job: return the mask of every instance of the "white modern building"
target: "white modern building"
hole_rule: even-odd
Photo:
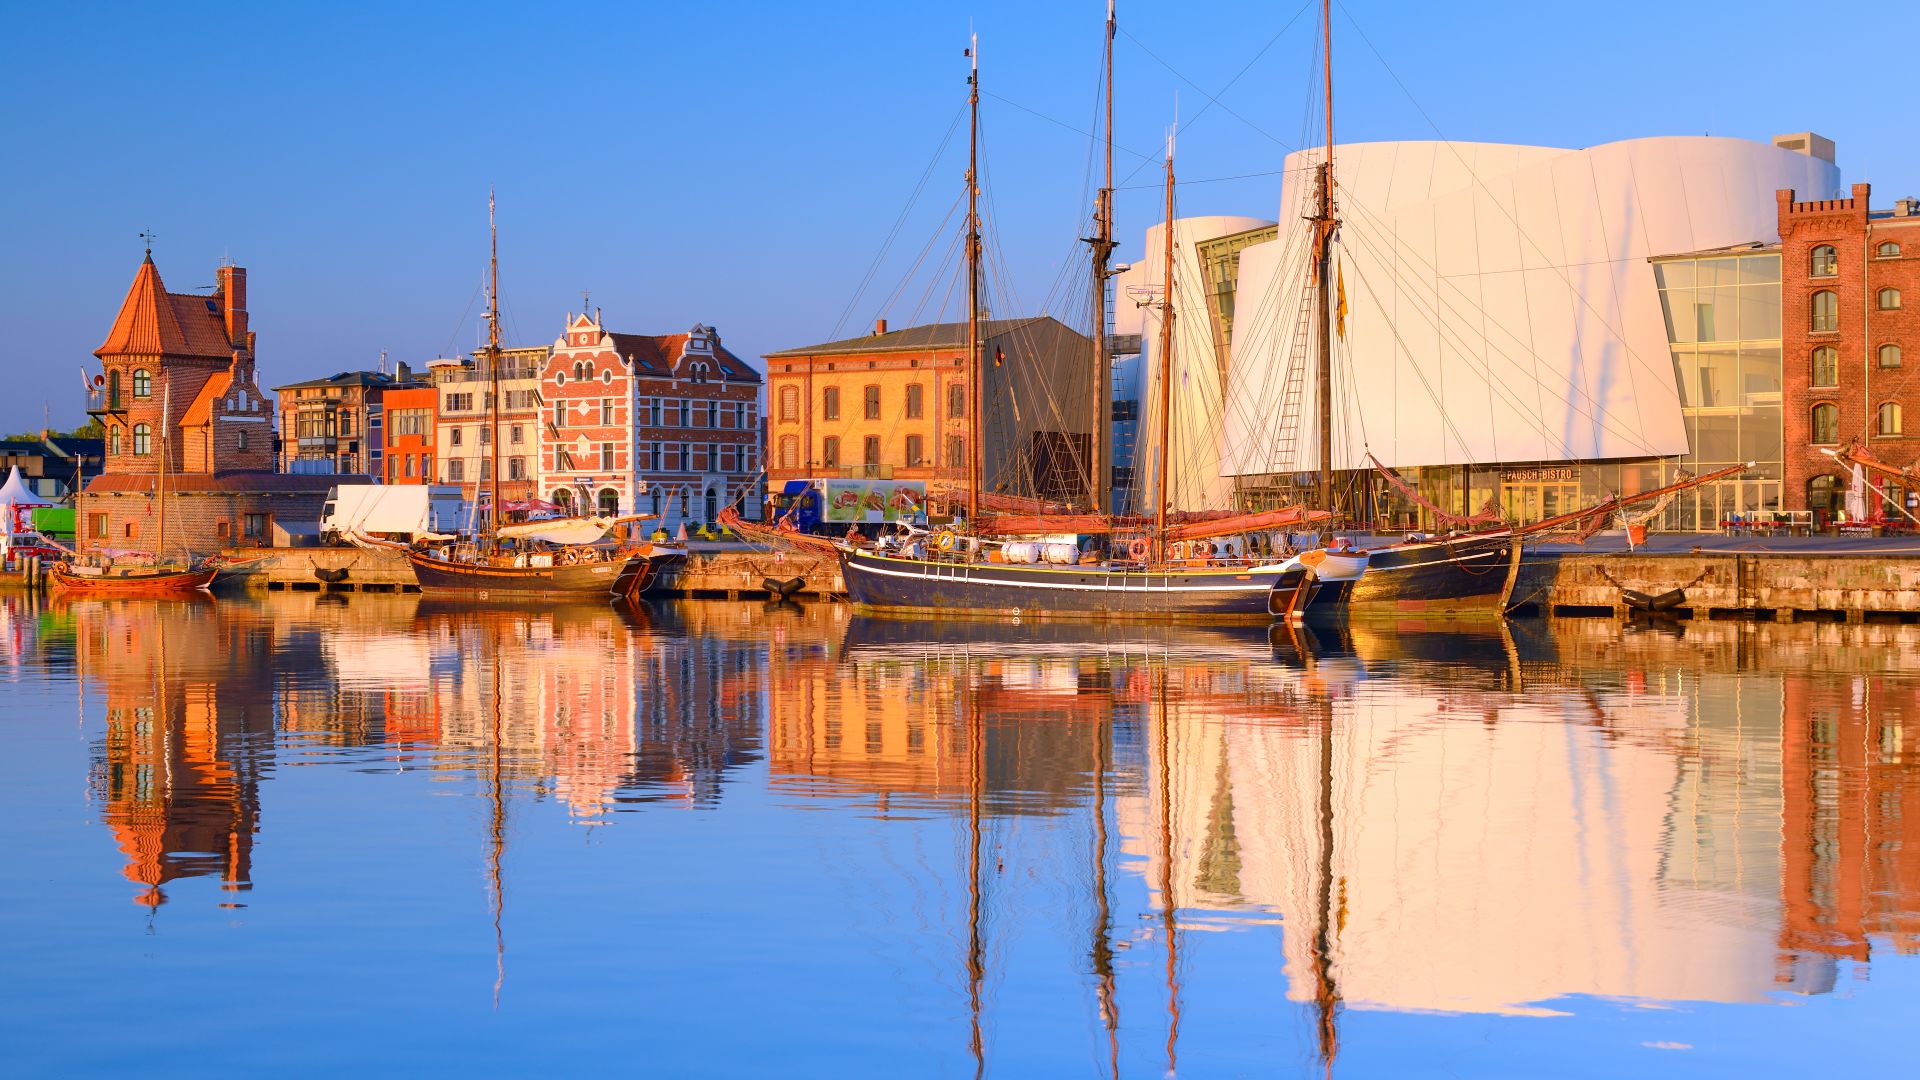
[[[1337,470],[1366,470],[1370,456],[1405,473],[1438,500],[1468,512],[1497,497],[1513,516],[1536,517],[1606,491],[1645,491],[1699,460],[1680,366],[1670,345],[1670,320],[1655,263],[1673,256],[1707,259],[1744,291],[1737,336],[1751,339],[1755,360],[1741,368],[1744,407],[1775,419],[1776,435],[1741,450],[1773,463],[1772,486],[1732,490],[1733,506],[1778,498],[1779,263],[1750,255],[1777,242],[1776,189],[1832,193],[1841,183],[1827,141],[1799,136],[1771,145],[1730,138],[1657,136],[1580,149],[1441,142],[1368,143],[1336,146],[1337,295],[1316,298],[1307,266],[1318,149],[1289,155],[1275,225],[1251,218],[1194,218],[1176,223],[1173,496],[1175,505],[1260,505],[1319,467],[1312,304],[1345,308],[1334,349],[1332,465]],[[1121,281],[1118,333],[1142,332],[1147,379],[1158,370],[1158,311],[1128,304],[1128,289],[1145,296],[1157,290],[1162,233],[1149,229],[1143,256]],[[1230,252],[1221,239],[1241,230],[1250,241]],[[1142,455],[1141,482],[1150,491],[1152,457]],[[1143,430],[1153,394],[1142,387]]]

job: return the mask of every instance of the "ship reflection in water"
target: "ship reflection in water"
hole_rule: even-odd
[[[253,601],[39,602],[0,595],[0,676],[9,686],[5,795],[18,863],[37,871],[0,891],[10,992],[0,1030],[39,1070],[126,1067],[220,994],[231,1042],[161,1071],[221,1065],[573,1068],[621,1054],[668,1074],[1457,1073],[1521,1075],[1881,1066],[1920,988],[1920,627],[1700,623],[1678,632],[1625,632],[1609,621],[1356,624],[1336,630],[911,622],[850,617],[838,607],[744,604],[470,611],[405,597],[288,595]],[[345,1002],[412,1020],[317,1047],[311,1027]]]

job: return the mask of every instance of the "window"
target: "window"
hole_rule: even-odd
[[[660,515],[662,506],[661,495],[659,491],[655,490],[650,493],[650,508],[649,513],[656,517]]]
[[[689,402],[682,400],[670,400],[666,402],[667,414],[667,423],[672,426],[679,427],[687,427],[688,423]]]
[[[784,469],[794,469],[798,467],[798,456],[797,437],[790,435],[781,437],[779,445],[779,457],[780,467]]]
[[[1901,256],[1901,245],[1896,242],[1888,241],[1878,245],[1876,249],[1876,257],[1884,259],[1897,258]]]
[[[957,436],[950,436],[947,440],[947,458],[946,465],[950,468],[959,468],[966,466],[966,457],[965,438]]]
[[[556,400],[553,405],[552,427],[561,428],[567,426],[567,403],[563,400]]]
[[[138,525],[134,522],[126,522],[123,526],[123,538],[127,540],[138,540]]]
[[[447,481],[452,482],[460,482],[464,480],[464,460],[456,458],[447,462]]]
[[[612,488],[602,488],[598,495],[598,505],[599,513],[604,516],[611,516],[618,513],[618,492]]]
[[[836,437],[827,437],[823,439],[821,457],[821,464],[828,468],[837,468],[839,464],[839,452],[840,440]]]
[[[352,437],[354,428],[353,413],[345,412],[338,415],[338,436],[343,437]]]
[[[473,407],[473,396],[471,392],[446,395],[446,411],[451,412],[462,412],[471,411]]]
[[[524,480],[525,476],[524,458],[516,456],[508,459],[508,480]]]
[[[880,418],[880,387],[876,385],[869,385],[864,388],[864,413],[865,419],[876,420]]]
[[[613,380],[613,374],[611,366],[601,371],[601,380],[603,385],[610,386]]]
[[[132,378],[133,395],[135,399],[146,399],[151,397],[152,389],[152,377],[150,372],[143,368],[134,370]]]
[[[554,373],[554,380],[556,387],[564,387],[567,381],[566,371],[562,370]]]
[[[244,538],[257,540],[264,539],[267,534],[268,515],[264,513],[248,513],[243,515],[242,528]]]
[[[1834,292],[1824,290],[1814,293],[1811,299],[1810,331],[1815,332],[1829,332],[1837,330],[1838,308],[1837,297]]]
[[[114,456],[120,455],[122,451],[121,430],[118,426],[114,426],[109,433],[109,453]]]
[[[151,429],[148,424],[143,423],[134,425],[132,441],[134,455],[143,456],[150,453]]]
[[[589,380],[592,376],[592,367],[587,361],[577,361],[573,367],[573,376],[576,381],[584,381]]]
[[[108,396],[109,408],[117,410],[120,406],[121,400],[121,373],[117,370],[108,372]]]
[[[236,451],[243,452],[248,449],[248,430],[242,429],[236,433]]]
[[[1811,441],[1815,444],[1838,444],[1838,411],[1836,406],[1830,403],[1821,403],[1813,406],[1811,413]]]
[[[403,476],[408,479],[415,477],[415,459],[413,455],[409,454],[404,457],[403,464]]]
[[[523,426],[517,424],[511,426],[510,433],[510,442],[514,444],[519,444],[523,443]]]
[[[1900,404],[1889,402],[1881,405],[1877,412],[1876,434],[1883,437],[1898,436],[1902,434],[1902,410]]]
[[[908,435],[905,440],[905,463],[907,467],[918,467],[925,464],[924,460],[923,437],[918,435]]]
[[[798,420],[798,388],[791,385],[781,387],[779,401],[779,418],[784,421]]]
[[[104,513],[93,513],[91,517],[91,523],[90,534],[93,539],[105,539],[108,535],[108,515]]]
[[[822,415],[824,420],[838,420],[840,410],[839,391],[837,387],[827,387],[822,392]]]
[[[923,388],[918,382],[907,386],[905,394],[905,416],[910,419],[920,419],[923,415]]]
[[[1837,277],[1837,249],[1832,245],[1818,245],[1811,250],[1809,275],[1816,278]]]
[[[966,414],[966,390],[964,385],[955,383],[948,387],[948,417],[954,419],[964,418]]]
[[[450,445],[455,447],[463,445],[463,429],[459,427],[450,428]]]
[[[1901,294],[1899,289],[1889,287],[1880,289],[1877,294],[1877,309],[1884,311],[1897,310],[1901,308]]]
[[[1903,358],[1901,346],[1890,343],[1881,345],[1877,351],[1878,366],[1884,369],[1902,367]]]
[[[1811,355],[1810,372],[1810,385],[1817,387],[1830,387],[1838,385],[1838,367],[1837,350],[1831,346],[1821,346],[1814,349]]]
[[[1833,475],[1818,475],[1808,480],[1807,507],[1823,519],[1829,518],[1842,505],[1838,496],[1841,489],[1840,479]]]
[[[600,467],[602,471],[612,471],[615,467],[614,443],[601,443],[600,448]]]
[[[881,439],[877,436],[868,436],[864,438],[863,455],[863,463],[868,466],[878,466],[881,461]]]
[[[650,470],[658,470],[660,465],[660,444],[656,443],[641,444],[640,451],[643,467]]]
[[[419,476],[424,479],[429,479],[434,475],[433,468],[433,457],[429,454],[423,454],[420,458],[420,467]]]
[[[492,460],[489,458],[482,458],[479,462],[479,479],[483,481],[491,480],[493,472],[492,467]]]
[[[600,401],[600,425],[606,427],[611,427],[615,422],[615,403],[613,398],[605,398]]]
[[[216,523],[216,537],[222,541],[228,540],[230,534],[230,521],[222,520]]]

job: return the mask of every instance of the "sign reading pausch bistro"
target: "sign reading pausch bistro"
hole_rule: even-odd
[[[924,481],[863,480],[829,479],[824,482],[822,520],[839,523],[876,523],[904,520],[924,523],[926,489]]]

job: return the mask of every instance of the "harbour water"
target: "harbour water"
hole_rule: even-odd
[[[436,607],[414,595],[274,594],[226,601],[71,603],[0,594],[0,795],[13,867],[0,880],[0,1035],[12,1074],[291,1071],[560,1073],[609,1068],[660,1076],[1825,1075],[1903,1069],[1920,973],[1920,626],[1697,622],[1636,627],[1600,620],[1372,624],[1336,631],[874,621],[833,606],[710,601],[536,613]]]

